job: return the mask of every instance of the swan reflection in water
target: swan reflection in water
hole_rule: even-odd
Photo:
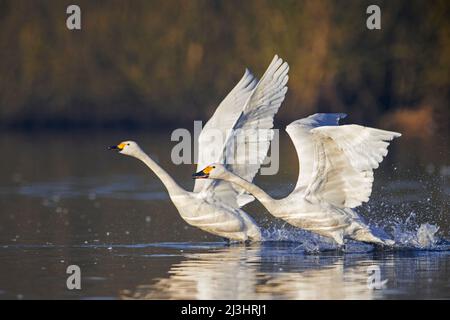
[[[367,270],[368,266],[377,266],[381,263],[372,259],[373,254],[352,254],[345,257],[337,252],[332,252],[317,254],[305,254],[298,246],[286,244],[256,244],[249,246],[233,246],[211,250],[207,252],[197,253],[186,253],[183,261],[173,264],[168,272],[168,277],[156,279],[153,283],[141,285],[132,290],[124,290],[121,294],[121,298],[128,299],[354,299],[371,299],[378,293],[368,288],[367,281],[368,277]]]

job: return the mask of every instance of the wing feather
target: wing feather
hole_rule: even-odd
[[[300,192],[307,199],[314,201],[324,201],[343,208],[353,208],[369,200],[372,191],[373,177],[373,170],[377,168],[388,152],[389,141],[402,135],[398,133],[356,125],[347,125],[337,126],[339,120],[343,114],[331,114],[326,118],[332,121],[326,121],[318,115],[311,116],[313,121],[295,122],[288,126],[287,130],[293,141],[299,155],[300,169],[299,179],[295,191]]]
[[[234,126],[227,139],[222,160],[221,162],[226,164],[228,170],[241,177],[251,182],[261,166],[267,154],[272,139],[274,135],[273,130],[273,119],[284,100],[287,88],[289,65],[276,55],[275,55],[271,63],[247,101],[240,116]],[[237,200],[239,205],[243,205],[253,198],[245,193],[245,191],[237,186],[231,185],[236,192],[238,196]]]
[[[266,157],[273,135],[273,118],[279,109],[287,91],[289,65],[276,55],[261,79],[253,88],[245,101],[233,110],[241,109],[232,126],[229,122],[225,123],[228,129],[225,141],[220,147],[220,153],[215,155],[215,160],[200,161],[198,165],[199,170],[212,163],[224,163],[230,171],[251,182]],[[245,193],[243,189],[221,180],[201,180],[196,186],[194,190],[201,191],[222,201],[226,200],[231,205],[243,206],[255,198]],[[214,129],[215,122],[211,124],[210,129]],[[217,144],[213,147],[217,149]],[[207,147],[202,146],[203,150]]]
[[[241,114],[244,105],[253,91],[258,81],[256,77],[247,69],[245,69],[245,73],[241,79],[219,105],[213,115],[205,125],[198,138],[198,156],[197,171],[201,170],[209,164],[214,162],[218,159],[215,153],[217,149],[217,144],[224,144],[224,141],[219,141],[211,142],[211,132],[214,131],[225,141],[228,131],[233,126]],[[211,184],[211,180],[204,180],[198,179],[195,181],[194,192],[199,192],[205,189]]]

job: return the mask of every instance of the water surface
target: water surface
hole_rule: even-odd
[[[9,134],[0,136],[3,173],[0,183],[0,299],[75,298],[136,299],[331,299],[450,298],[450,275],[449,228],[450,164],[447,153],[415,152],[421,146],[407,139],[395,141],[387,158],[376,172],[372,200],[357,210],[369,221],[384,228],[399,244],[395,250],[381,251],[366,245],[351,243],[345,251],[335,249],[331,244],[306,232],[299,232],[272,217],[256,202],[244,208],[264,227],[267,241],[261,244],[227,246],[221,239],[186,225],[171,203],[161,183],[137,160],[106,151],[106,146],[131,138],[140,142],[144,149],[165,167],[184,188],[192,188],[193,182],[190,176],[196,169],[193,165],[175,166],[170,160],[171,141],[169,132],[156,134],[147,133],[75,134]],[[298,168],[295,152],[288,138],[282,134],[280,171],[274,176],[257,178],[256,182],[275,196],[285,196],[294,187]],[[66,287],[66,267],[73,264],[80,266],[82,273],[82,289],[70,291]],[[381,279],[388,280],[384,288],[377,290],[367,288],[368,267],[379,267]],[[426,231],[421,238],[416,230]],[[428,227],[420,229],[426,222]]]

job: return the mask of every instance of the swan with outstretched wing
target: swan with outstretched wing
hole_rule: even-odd
[[[366,242],[382,244],[393,244],[393,242],[369,227],[353,209],[363,203],[368,201],[372,190],[373,172],[387,154],[387,149],[390,141],[401,134],[394,132],[355,125],[338,125],[339,120],[347,115],[343,114],[315,114],[306,118],[298,120],[288,125],[286,129],[293,142],[299,158],[299,175],[295,189],[286,197],[282,199],[274,199],[257,186],[219,164],[213,164],[196,174],[197,177],[219,179],[234,183],[256,197],[267,209],[271,214],[286,221],[292,225],[333,239],[342,246],[345,237]]]
[[[226,97],[219,106],[212,117],[206,124],[199,137],[199,167],[212,162],[224,164],[230,171],[243,176],[251,181],[260,167],[267,153],[272,137],[273,118],[281,105],[287,90],[288,73],[289,67],[281,58],[275,56],[265,73],[259,82],[247,69],[239,82]],[[243,211],[240,207],[254,199],[241,189],[225,181],[197,180],[192,193],[180,187],[167,172],[163,169],[142,150],[135,141],[125,141],[109,148],[119,150],[120,153],[134,157],[142,161],[155,173],[165,186],[172,201],[185,221],[191,225],[213,234],[235,241],[261,240],[261,233],[259,228],[252,218]],[[246,150],[252,146],[256,146],[257,154],[255,161],[246,161]]]

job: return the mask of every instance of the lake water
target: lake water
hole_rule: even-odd
[[[3,173],[0,182],[0,299],[93,299],[388,299],[393,298],[450,299],[450,257],[449,230],[450,162],[448,150],[441,150],[425,141],[413,141],[403,137],[393,142],[391,151],[376,173],[371,202],[357,209],[367,220],[385,229],[398,243],[394,250],[379,250],[365,244],[351,243],[343,250],[336,250],[330,243],[306,232],[298,231],[273,218],[256,201],[244,208],[259,222],[268,241],[252,245],[226,244],[220,239],[185,224],[170,201],[162,185],[152,173],[139,161],[106,150],[106,146],[128,139],[139,141],[142,147],[166,168],[181,185],[189,189],[194,186],[190,175],[196,170],[194,165],[174,165],[170,160],[171,142],[169,133],[143,133],[67,134],[59,132],[43,134],[0,134]],[[295,184],[298,169],[296,155],[289,139],[282,133],[280,167],[278,175],[257,177],[256,182],[274,196],[286,196]],[[81,290],[68,290],[66,285],[68,265],[78,265],[81,269]],[[369,288],[368,279],[374,269],[379,270],[379,280],[387,282],[378,289]]]

